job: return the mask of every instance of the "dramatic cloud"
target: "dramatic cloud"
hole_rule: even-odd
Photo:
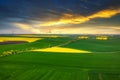
[[[95,18],[110,18],[115,15],[119,13],[120,13],[120,8],[116,9],[108,9],[100,11],[88,16],[84,16],[71,14],[63,14],[63,16],[57,21],[46,22],[42,24],[38,25],[41,26],[52,26],[56,25],[69,24],[80,24],[88,21]]]
[[[38,34],[45,33],[72,33],[70,34],[79,33],[92,33],[92,32],[96,34],[98,32],[94,32],[94,30],[98,31],[99,34],[99,32],[104,33],[104,31],[108,32],[109,34],[114,32],[114,33],[118,34],[120,31],[119,29],[120,25],[119,20],[120,22],[120,0],[0,0],[0,34],[3,33],[13,33],[11,32],[20,33],[34,33]],[[102,29],[101,27],[102,25]]]

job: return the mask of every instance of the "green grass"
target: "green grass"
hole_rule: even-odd
[[[36,52],[27,52],[25,53],[17,54],[0,58],[0,68],[1,80],[38,80],[36,79],[41,80],[88,80],[88,76],[91,80],[97,80],[96,77],[98,78],[99,74],[101,74],[103,79],[103,80],[107,80],[105,79],[111,80],[110,77],[114,77],[117,78],[113,80],[119,80],[120,70],[120,62],[119,64],[120,58],[119,60],[120,55],[118,54],[103,54],[105,53],[97,54],[68,54],[52,53],[48,53],[40,52],[42,53]],[[100,80],[99,78],[98,80]]]
[[[0,52],[2,55],[2,52],[6,51],[15,50],[19,51],[23,50],[24,51],[18,54],[14,54],[0,57],[0,80],[120,80],[120,53],[115,51],[120,51],[120,44],[119,39],[113,39],[105,41],[100,41],[92,39],[86,40],[78,40],[73,42],[71,38],[44,38],[46,39],[36,41],[36,42],[31,43],[6,45],[1,45],[0,48]],[[66,44],[61,46],[64,47],[66,47],[91,51],[94,53],[76,54],[63,53],[43,52],[30,52],[29,50],[32,48],[36,49],[37,48],[45,48],[54,46],[62,44]],[[68,42],[70,41],[69,45],[65,43]],[[26,51],[24,50],[29,49]]]
[[[120,51],[120,47],[119,49],[120,45],[120,41],[119,43],[120,39],[112,39],[104,41],[105,40],[99,40],[89,39],[87,40],[78,40],[70,44],[62,46],[65,47],[69,47],[70,48],[81,49],[86,50],[94,52],[115,52]]]

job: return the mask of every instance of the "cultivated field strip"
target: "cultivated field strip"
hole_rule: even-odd
[[[0,37],[0,42],[13,41],[22,41],[33,42],[41,39],[43,38],[35,38],[23,37]]]
[[[22,70],[19,70],[19,69],[11,73],[11,70],[9,73],[9,70],[6,76],[2,76],[2,78],[0,78],[0,80],[4,80],[2,79],[7,80],[5,79],[10,80],[14,80],[12,79],[17,80],[109,80],[107,79],[112,80],[118,80],[120,79],[119,75],[120,77],[120,74],[110,73],[109,72],[105,73],[103,72],[102,74],[101,72],[99,73],[100,72],[89,73],[89,71],[79,70],[74,70],[70,69],[72,70],[68,69],[70,70],[65,69],[61,69],[49,68],[49,69],[41,67],[39,69],[38,67],[29,69],[26,68],[28,67],[24,67],[27,69]],[[1,71],[0,73],[1,75]]]

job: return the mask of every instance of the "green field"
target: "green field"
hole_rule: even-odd
[[[0,80],[120,80],[120,39],[110,39],[105,41],[101,40],[97,40],[93,39],[82,40],[70,37],[66,37],[50,38],[48,37],[41,40],[36,41],[31,43],[17,44],[0,45],[0,56],[1,54],[0,61]],[[65,53],[45,52],[33,52],[29,50],[31,50],[44,48],[55,47],[53,46],[58,46],[67,48],[71,48],[75,49],[91,51],[93,53],[82,53],[78,54],[74,53],[73,54]],[[6,55],[4,53],[6,52],[11,52]]]

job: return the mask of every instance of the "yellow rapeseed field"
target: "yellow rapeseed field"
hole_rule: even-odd
[[[40,52],[38,51],[45,52],[60,52],[63,53],[61,52],[66,53],[92,53],[90,51],[80,50],[69,48],[56,47],[52,47],[50,48],[40,49],[33,50],[31,51],[36,51]]]
[[[88,39],[90,37],[88,36],[79,36],[78,39]]]
[[[95,38],[98,40],[108,40],[108,36],[99,36]]]
[[[22,41],[33,42],[37,40],[43,39],[41,38],[31,38],[19,37],[0,37],[0,42],[11,41]]]

